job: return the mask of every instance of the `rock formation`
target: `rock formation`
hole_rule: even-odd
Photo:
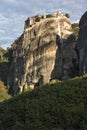
[[[51,80],[56,79],[65,79],[69,78],[72,74],[71,69],[73,66],[72,60],[77,58],[75,50],[75,39],[73,35],[72,34],[71,24],[66,16],[60,15],[57,17],[49,18],[41,19],[41,20],[30,27],[25,28],[24,32],[12,45],[10,49],[10,53],[12,53],[12,60],[10,64],[10,69],[8,79],[8,86],[13,88],[13,93],[15,94],[20,91],[22,91],[26,88],[28,87],[33,88],[41,85],[45,83],[47,83]]]
[[[81,18],[79,24],[80,31],[79,32],[78,42],[77,47],[79,55],[79,69],[80,75],[87,73],[87,12],[85,12],[85,13]]]

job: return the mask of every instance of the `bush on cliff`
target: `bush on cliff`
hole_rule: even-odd
[[[47,14],[46,17],[46,18],[50,18],[55,17],[51,14]]]
[[[68,18],[70,18],[70,14],[68,13],[67,13],[64,15]]]
[[[0,80],[4,82],[6,85],[7,80],[8,70],[8,52],[0,47]]]
[[[42,87],[41,87],[29,92],[26,92],[15,97],[14,98],[0,104],[0,129],[3,130],[52,130],[52,128],[58,128],[60,127],[64,129],[73,130],[86,130],[87,128],[87,76],[84,76],[79,78],[75,78],[72,80],[65,81],[63,82],[53,83],[47,84]]]
[[[73,32],[76,37],[77,38],[78,38],[79,26],[79,24],[77,23],[73,23],[72,26]]]
[[[35,19],[35,22],[39,22],[40,21],[40,17],[38,15]]]
[[[8,91],[6,87],[2,81],[0,81],[0,102],[1,102],[8,99],[9,97],[10,99],[10,97],[7,92]]]

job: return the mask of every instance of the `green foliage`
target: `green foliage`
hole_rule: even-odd
[[[2,81],[0,81],[0,102],[1,102],[8,99],[9,98],[11,97],[8,95],[6,87]]]
[[[0,104],[0,129],[3,130],[46,130],[50,130],[53,128],[57,128],[61,127],[64,129],[73,130],[86,130],[87,128],[87,75],[86,75],[82,77],[77,77],[71,80],[60,82],[59,81],[54,83],[47,84],[42,87],[36,89],[32,91],[26,92],[22,94],[15,96],[14,98],[4,102]]]
[[[1,62],[0,65],[0,80],[4,81],[5,85],[7,81],[8,71],[8,62]]]
[[[70,18],[70,15],[67,13],[64,15],[68,18]]]
[[[35,21],[35,22],[39,22],[40,21],[40,17],[38,16],[36,16]]]
[[[73,23],[72,25],[72,29],[73,28],[79,27],[79,24],[77,23]]]
[[[2,58],[0,60],[0,80],[4,81],[5,84],[7,82],[8,68],[8,52],[5,50],[1,48],[0,49],[0,53],[2,54]]]
[[[7,51],[0,47],[0,62],[8,60],[7,59],[7,54],[6,56]]]
[[[46,14],[46,18],[52,18],[54,16],[52,14],[48,14],[47,16]]]
[[[1,102],[9,98],[10,97],[7,92],[6,86],[4,84],[8,83],[7,82],[8,68],[8,52],[0,47],[0,102]]]
[[[73,32],[76,37],[77,38],[78,38],[79,26],[79,24],[77,23],[73,23],[72,26]]]

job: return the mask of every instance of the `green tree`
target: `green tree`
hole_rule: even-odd
[[[40,17],[38,16],[36,16],[35,21],[35,22],[39,22],[40,21]]]
[[[77,38],[78,38],[79,26],[79,24],[77,23],[73,23],[72,26],[73,32],[76,37]]]
[[[69,13],[67,13],[64,15],[68,18],[70,18],[70,17]]]
[[[54,16],[52,14],[48,14],[47,13],[46,18],[52,18]]]

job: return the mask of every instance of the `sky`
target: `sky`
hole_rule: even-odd
[[[73,22],[79,21],[81,17],[85,12],[87,9],[87,0],[0,0],[0,39],[1,47],[5,48],[5,49],[11,45],[15,39],[16,39],[23,33],[25,20],[30,16],[33,16],[38,14],[49,13],[53,13],[59,11],[57,10],[61,10],[65,15],[65,13],[69,13],[70,15],[70,21]]]

